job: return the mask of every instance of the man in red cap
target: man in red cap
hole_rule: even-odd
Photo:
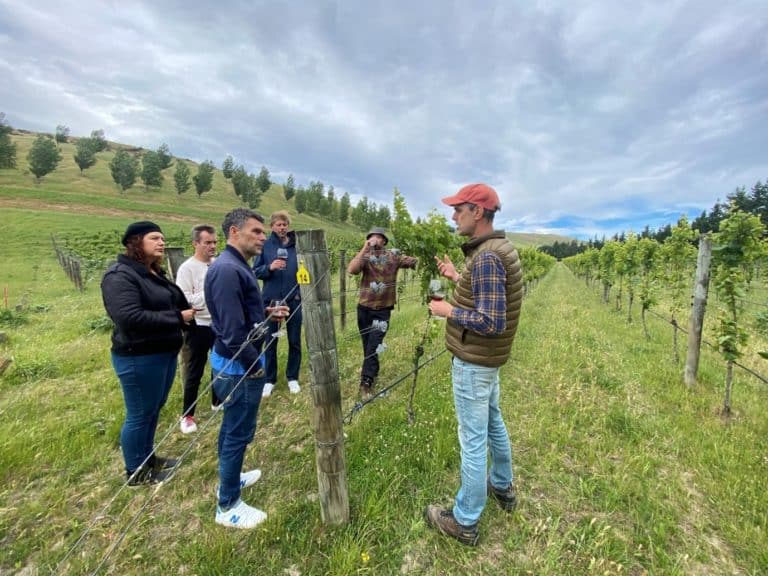
[[[458,234],[470,239],[461,246],[465,256],[464,269],[459,273],[447,255],[441,259],[435,256],[440,274],[456,283],[452,301],[431,301],[429,307],[433,315],[446,318],[446,346],[453,355],[452,368],[453,391],[461,451],[461,486],[451,509],[429,504],[424,513],[429,525],[467,545],[476,545],[479,538],[478,521],[489,494],[505,511],[512,511],[516,505],[511,447],[508,434],[500,409],[499,369],[507,361],[517,328],[523,293],[522,269],[517,251],[508,240],[504,231],[493,230],[494,215],[501,207],[495,189],[479,182],[461,188],[458,193],[441,201],[454,209],[453,218]],[[491,452],[491,469],[487,471],[487,451]]]

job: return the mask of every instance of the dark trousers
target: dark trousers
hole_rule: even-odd
[[[183,415],[194,416],[196,404],[200,384],[208,359],[208,355],[213,345],[214,337],[212,330],[209,326],[196,325],[184,333],[184,343],[181,351],[182,359],[183,389]],[[212,402],[214,406],[220,403],[212,386],[211,388]]]
[[[375,349],[382,343],[387,330],[391,314],[391,309],[374,310],[360,305],[358,305],[357,312],[357,319],[359,332],[362,340],[364,358],[361,373],[361,379],[373,381],[377,376],[379,372],[379,359]],[[386,328],[383,329],[373,328],[374,321],[378,321],[386,324]]]
[[[126,418],[121,430],[121,444],[127,473],[133,473],[154,451],[154,439],[161,409],[166,401],[175,377],[177,364],[177,352],[166,352],[156,354],[129,356],[111,354],[112,364],[122,387],[126,410]]]
[[[289,348],[286,369],[286,380],[298,380],[301,361],[301,335],[302,317],[301,302],[291,301],[291,310],[285,326]],[[264,353],[265,365],[265,381],[274,385],[277,381],[277,347],[279,339],[268,337]],[[270,322],[269,334],[273,334],[279,330],[280,324],[276,322]]]

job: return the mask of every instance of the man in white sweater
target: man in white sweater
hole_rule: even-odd
[[[184,293],[190,305],[196,310],[194,328],[184,332],[184,343],[182,349],[183,397],[183,410],[180,422],[181,432],[185,434],[194,433],[198,428],[194,417],[200,383],[214,339],[210,325],[211,317],[206,304],[204,290],[205,277],[210,265],[214,260],[217,244],[216,228],[208,225],[197,225],[192,230],[192,243],[194,247],[194,255],[181,264],[177,272],[176,283]],[[211,387],[213,411],[219,409],[220,402]]]

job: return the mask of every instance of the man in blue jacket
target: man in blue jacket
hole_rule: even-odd
[[[210,358],[216,395],[221,399],[224,410],[218,441],[219,469],[220,482],[215,522],[224,526],[249,529],[266,520],[266,513],[243,502],[240,497],[241,490],[257,481],[262,474],[259,469],[241,473],[246,447],[254,437],[257,416],[264,385],[262,351],[265,331],[259,329],[265,321],[265,311],[259,286],[248,262],[260,253],[265,240],[263,216],[246,208],[236,208],[226,215],[222,227],[227,243],[223,252],[210,267],[205,279],[205,299],[211,318],[211,325],[215,338]]]
[[[265,306],[273,300],[283,300],[290,310],[286,325],[289,350],[286,371],[286,377],[289,390],[293,395],[301,392],[298,380],[301,361],[301,332],[302,318],[300,294],[296,277],[297,269],[296,240],[294,231],[288,231],[291,221],[287,210],[278,210],[271,215],[270,222],[272,233],[265,242],[262,252],[255,261],[254,272],[263,283],[263,295]],[[277,348],[278,340],[274,338],[268,342],[265,352],[265,376],[266,382],[263,392],[263,397],[270,396],[277,381]],[[270,334],[279,331],[279,323],[270,322]]]

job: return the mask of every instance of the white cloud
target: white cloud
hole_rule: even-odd
[[[737,187],[767,178],[763,133],[768,117],[768,78],[764,73],[768,52],[768,4],[745,0],[724,4],[713,0],[606,4],[590,0],[514,2],[334,3],[330,2],[246,3],[224,0],[214,7],[203,3],[0,2],[1,103],[11,124],[49,131],[64,122],[78,135],[103,127],[110,138],[152,147],[166,141],[174,153],[199,160],[210,158],[218,164],[229,153],[252,169],[266,164],[273,174],[293,174],[301,184],[314,179],[377,202],[390,202],[395,185],[403,192],[412,211],[442,210],[439,200],[469,181],[485,181],[497,187],[503,202],[503,223],[528,230],[614,231],[628,221],[638,228],[668,210],[704,210]]]

